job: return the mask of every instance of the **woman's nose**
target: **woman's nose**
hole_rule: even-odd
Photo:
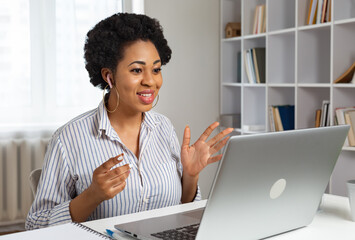
[[[143,77],[142,81],[142,85],[153,86],[155,83],[155,79],[153,74],[149,72],[146,72]]]

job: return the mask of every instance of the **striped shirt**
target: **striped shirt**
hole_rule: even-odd
[[[126,186],[124,190],[111,199],[101,202],[87,220],[90,220],[105,218],[175,205],[181,203],[182,187],[181,183],[182,171],[182,166],[180,158],[180,148],[176,133],[169,119],[162,115],[151,111],[145,113],[140,130],[139,147],[140,151],[138,159],[123,143],[111,125],[102,101],[97,108],[81,115],[72,120],[57,130],[53,135],[46,153],[41,177],[38,186],[37,194],[26,219],[26,229],[33,229],[60,224],[72,221],[69,210],[69,202],[89,187],[92,181],[92,175],[94,170],[110,158],[124,153],[124,161],[119,166],[130,163],[131,167],[129,176],[126,180]],[[200,200],[201,196],[199,188],[194,200]]]

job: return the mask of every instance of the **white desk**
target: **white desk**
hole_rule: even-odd
[[[316,215],[313,221],[309,226],[293,231],[276,236],[269,239],[275,239],[279,240],[281,239],[294,240],[317,239],[328,240],[340,239],[345,240],[349,239],[355,240],[355,222],[351,221],[349,201],[348,198],[332,195],[325,194],[319,211]],[[115,224],[125,223],[138,220],[172,214],[178,212],[187,211],[206,206],[206,200],[203,201],[174,206],[166,208],[158,209],[126,215],[92,221],[83,224],[99,232],[104,233],[106,228],[113,230]],[[123,239],[134,239],[128,236],[121,235]]]

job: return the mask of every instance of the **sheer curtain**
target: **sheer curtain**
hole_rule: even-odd
[[[142,13],[143,9],[143,0],[92,0],[88,1],[84,0],[0,0],[0,109],[1,113],[0,122],[0,128],[11,126],[18,127],[40,125],[61,125],[79,114],[97,107],[102,97],[102,91],[91,85],[84,63],[83,50],[86,34],[97,22],[113,14],[124,10]]]

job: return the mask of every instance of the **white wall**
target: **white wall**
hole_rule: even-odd
[[[219,0],[145,0],[145,14],[151,17],[158,19],[163,27],[165,36],[172,51],[172,59],[167,65],[163,67],[163,86],[160,92],[160,99],[155,110],[169,117],[176,129],[181,144],[184,128],[188,123],[192,132],[192,144],[209,125],[218,119],[219,111]],[[216,163],[207,167],[200,175],[200,185],[203,197],[207,198],[213,180],[215,175],[217,164]]]

